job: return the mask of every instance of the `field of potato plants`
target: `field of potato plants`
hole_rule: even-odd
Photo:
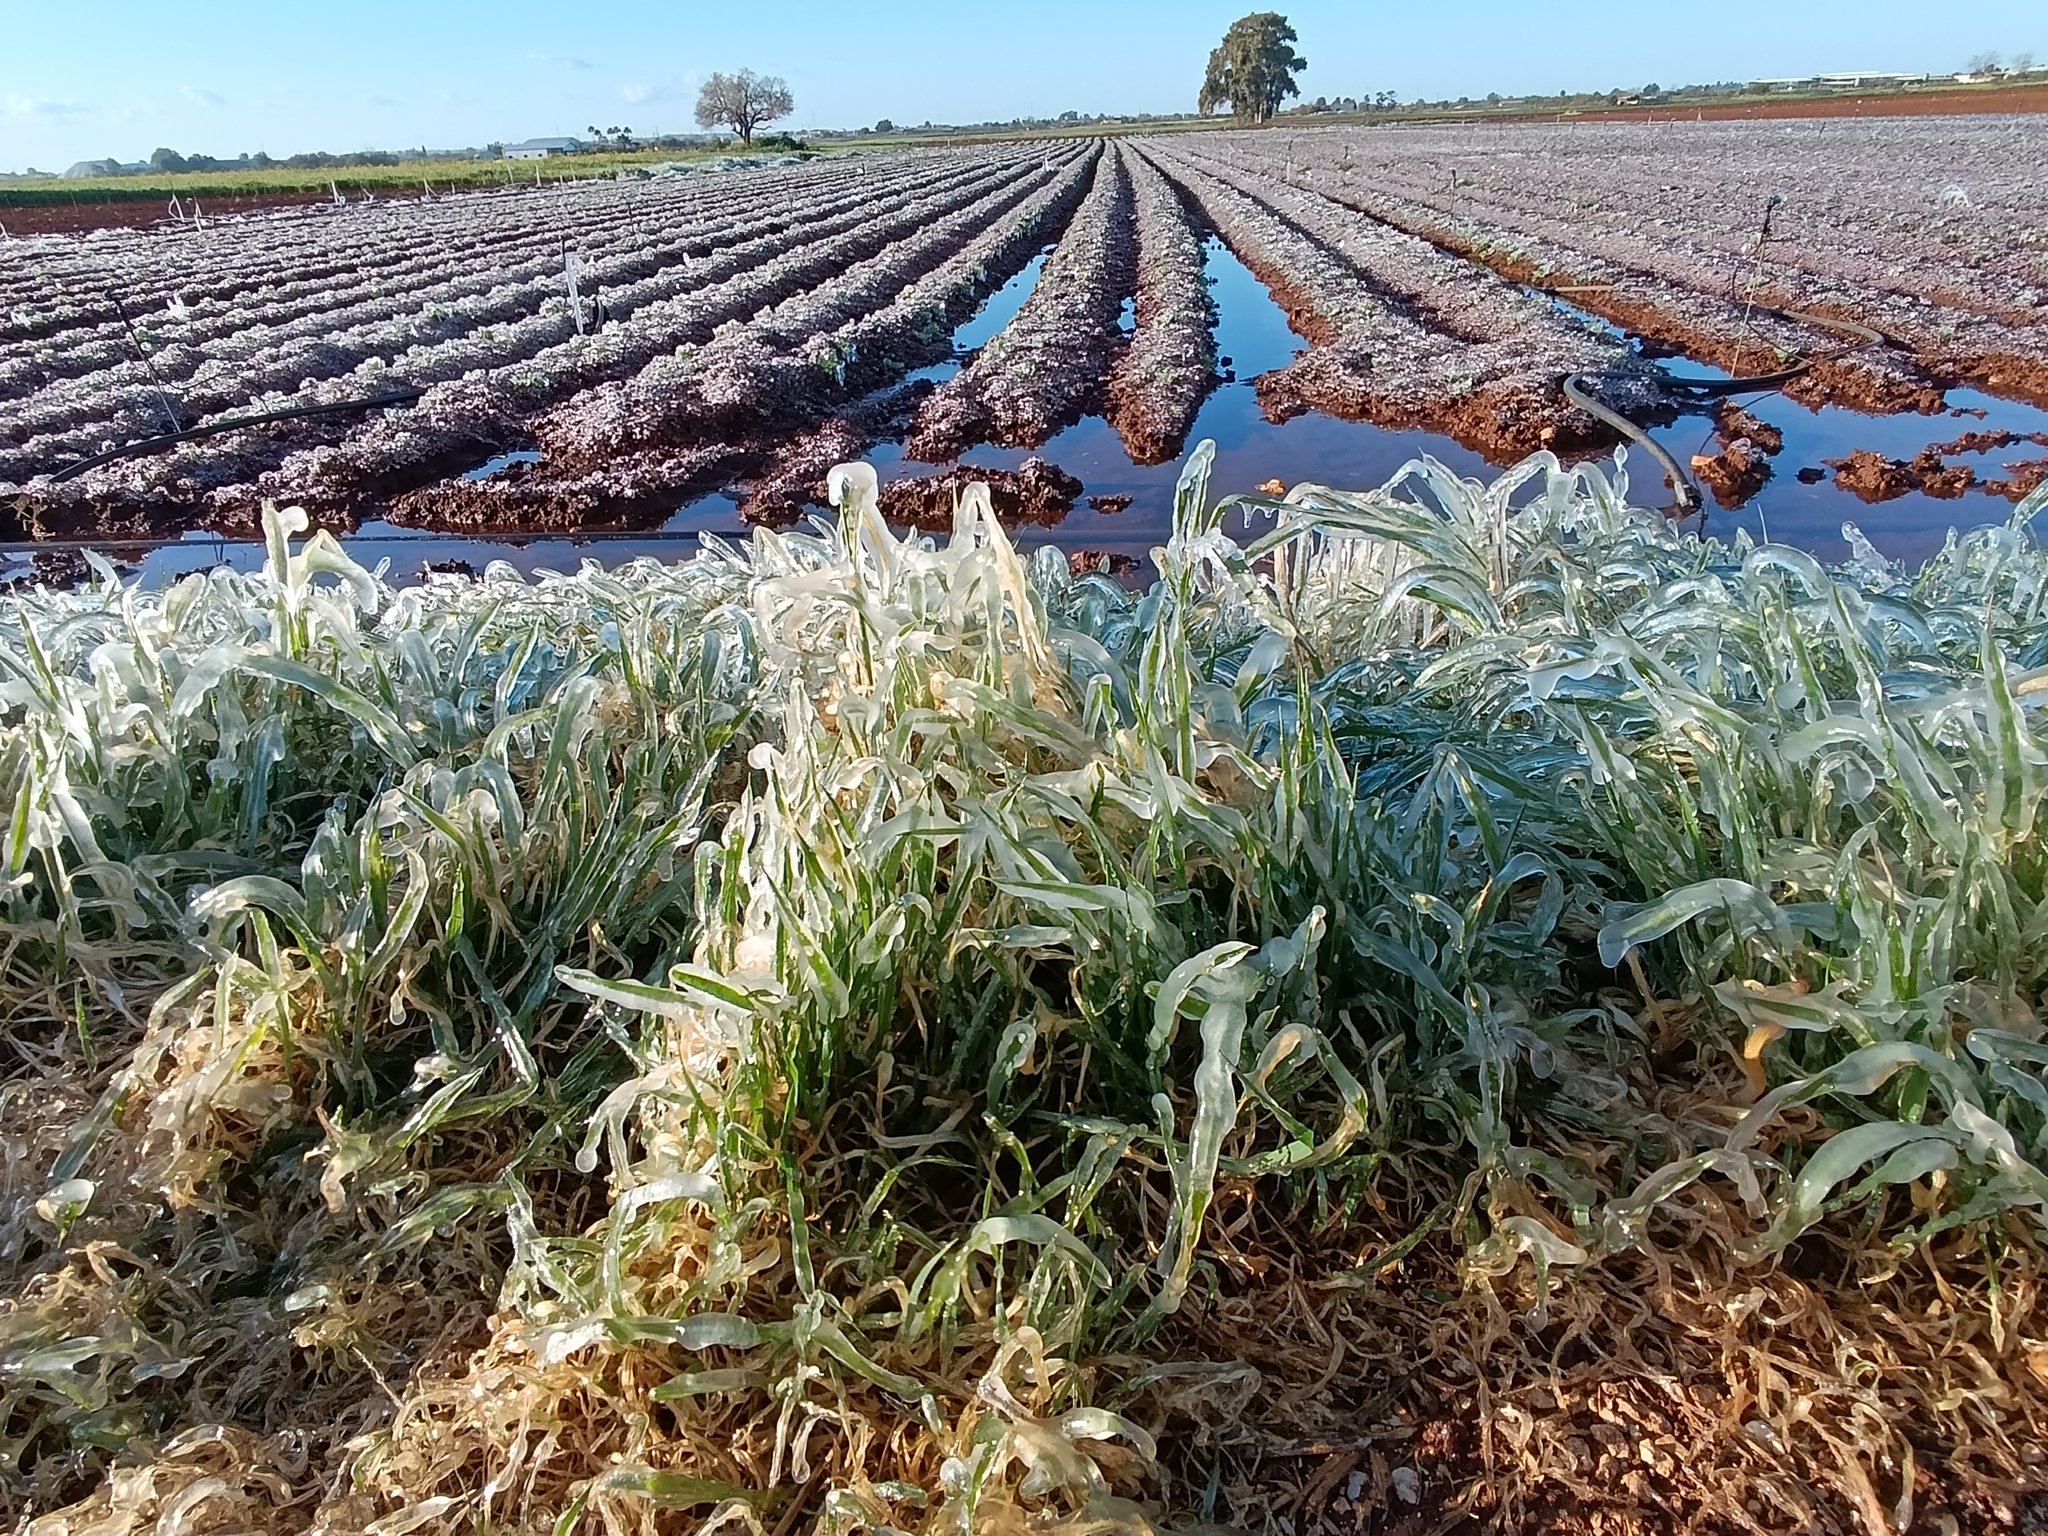
[[[1907,564],[1844,526],[1844,559],[1667,514],[1644,458],[1605,459],[1623,420],[1674,413],[1672,374],[1776,380],[1710,400],[1712,427],[1772,458],[1769,390],[1820,416],[1962,434],[1952,413],[2037,406],[2048,331],[2048,179],[2029,123],[1918,121],[1236,133],[911,152],[659,182],[591,184],[0,244],[0,472],[22,535],[95,541],[77,576],[0,593],[0,1513],[26,1536],[465,1532],[794,1536],[1932,1535],[2048,1525],[2048,554],[2023,461],[1984,500],[1999,513]],[[753,528],[561,573],[502,562],[402,581],[349,542],[363,522],[508,534],[641,525],[719,492]],[[1258,494],[1220,494],[1214,404],[1234,389],[1275,433],[1337,421],[1441,443],[1492,473],[1419,457],[1375,490],[1278,462]],[[1091,422],[1172,491],[1143,573],[1018,535],[1090,489],[1058,457]],[[153,581],[99,551],[200,526],[251,531],[258,559]],[[1234,375],[1225,256],[1283,310],[1291,360]],[[1980,444],[1884,465],[1919,485],[2021,447]]]

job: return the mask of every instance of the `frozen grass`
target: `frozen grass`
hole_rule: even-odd
[[[1926,1263],[1954,1315],[1991,1320],[1960,1397],[1908,1327],[1888,1347],[1913,1370],[1886,1410],[1942,1412],[1981,1470],[2040,1422],[2030,1297],[2048,1133],[2040,1017],[2048,560],[2016,522],[1956,539],[1921,572],[1691,538],[1626,505],[1626,484],[1540,456],[1488,487],[1424,462],[1369,495],[1298,487],[1245,542],[1206,504],[1207,447],[1190,461],[1158,584],[1142,595],[1013,549],[976,490],[943,543],[891,536],[864,466],[834,472],[839,523],[661,566],[390,589],[291,513],[272,515],[266,570],[14,597],[0,613],[0,871],[10,1060],[0,1098],[0,1435],[10,1500],[55,1530],[382,1529],[1118,1530],[1218,1510],[1194,1452],[1330,1386],[1317,1288],[1371,1290],[1426,1250],[1447,1253],[1471,1299],[1530,1347],[1642,1261],[1724,1300],[1774,1295],[1794,1245],[1824,1243],[1866,1274]],[[1774,1347],[1839,1391],[1755,1410],[1737,1439],[1831,1487],[1857,1512],[1913,1500],[1912,1445],[1855,1392],[1880,1367],[1786,1329]],[[1300,1380],[1233,1400],[1231,1357],[1293,1331]],[[1290,1277],[1232,1345],[1205,1334],[1280,1263]],[[1771,1467],[1730,1473],[1742,1497],[1780,1496]]]

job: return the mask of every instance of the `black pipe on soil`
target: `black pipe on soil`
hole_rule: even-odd
[[[1659,387],[1691,404],[1746,394],[1775,392],[1816,367],[1872,346],[1888,345],[1887,338],[1874,329],[1852,322],[1806,312],[1757,306],[1761,313],[1855,337],[1850,343],[1768,374],[1726,379],[1691,379],[1667,375],[1658,376]],[[1693,479],[1645,429],[1595,398],[1593,392],[1605,376],[1580,373],[1565,378],[1562,388],[1568,401],[1644,450],[1663,468],[1675,493],[1681,517],[1704,509],[1705,499]]]
[[[363,399],[291,408],[222,420],[189,429],[133,441],[69,465],[47,477],[50,484],[66,481],[110,462],[155,452],[176,445],[232,431],[283,421],[349,413],[412,403],[426,392],[418,388],[394,391]]]
[[[1582,373],[1567,377],[1563,382],[1563,392],[1569,402],[1641,448],[1663,468],[1676,496],[1681,517],[1703,509],[1704,500],[1691,478],[1648,431],[1596,399],[1587,391],[1586,384],[1595,377]]]
[[[518,548],[537,542],[568,542],[576,545],[613,543],[688,544],[710,537],[744,541],[759,525],[751,524],[736,528],[688,529],[582,529],[442,530],[405,528],[401,531],[363,533],[326,528],[336,539],[355,544],[393,545],[458,543],[502,545]],[[199,527],[177,535],[108,535],[0,540],[0,557],[107,550],[151,552],[171,548],[191,549],[207,545],[226,547],[262,546],[267,538],[261,533],[229,533]]]

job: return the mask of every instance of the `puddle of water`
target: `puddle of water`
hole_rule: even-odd
[[[1808,407],[1776,391],[1733,397],[1733,402],[1784,435],[1784,449],[1774,457],[1772,478],[1740,509],[1706,508],[1706,530],[1725,538],[1741,530],[1814,551],[1825,558],[1847,554],[1840,527],[1853,521],[1882,553],[1914,565],[1937,551],[1950,530],[2009,522],[2014,504],[1977,487],[1949,500],[1917,492],[1880,503],[1867,503],[1838,485],[1825,463],[1865,449],[1899,461],[1972,432],[2048,433],[2048,410],[1959,388],[1946,395],[1947,410],[1937,415],[1877,415],[1834,406]],[[1663,349],[1553,295],[1540,294],[1557,308],[1627,343],[1637,355],[1669,366],[1674,377],[1727,380],[1731,373]],[[1721,448],[1710,409],[1651,429],[1651,436],[1684,467],[1696,453],[1716,454]],[[1631,464],[1631,498],[1645,506],[1669,508],[1675,499],[1658,468],[1638,453]],[[2048,450],[2024,443],[2012,448],[1948,459],[1976,468],[1980,479],[2004,478],[2004,461],[2042,457]]]
[[[1737,403],[1784,435],[1784,449],[1773,459],[1773,477],[1745,506],[1730,511],[1709,505],[1707,529],[1726,538],[1740,528],[1829,557],[1846,554],[1841,525],[1853,521],[1886,556],[1915,564],[1938,551],[1949,530],[2004,523],[2013,517],[2014,503],[1975,486],[1957,498],[1938,498],[1918,491],[1881,503],[1867,503],[1838,485],[1824,463],[1865,449],[1899,461],[1970,432],[2048,433],[2048,411],[1970,390],[1951,390],[1943,414],[1878,416],[1830,406],[1813,409],[1779,394],[1737,397]],[[1720,451],[1711,417],[1689,416],[1651,433],[1683,466],[1695,454]],[[2024,443],[2012,448],[1948,459],[1977,469],[1980,479],[2005,477],[2004,461],[2042,457],[2048,450]],[[1669,503],[1662,476],[1651,467],[1637,469],[1638,500]],[[1802,469],[1822,476],[1809,482],[1799,478]]]
[[[339,540],[352,558],[373,570],[384,565],[387,579],[400,584],[419,582],[435,571],[481,571],[493,561],[504,561],[529,576],[542,572],[573,572],[587,560],[615,566],[641,557],[670,562],[691,556],[697,548],[696,537],[712,532],[736,541],[748,536],[733,497],[718,496],[695,503],[657,531],[544,536],[499,540],[399,527],[373,519]],[[262,565],[265,553],[261,544],[225,541],[214,535],[193,532],[178,544],[149,552],[135,567],[146,586],[166,585],[184,575],[224,566],[246,572]]]
[[[976,313],[955,330],[951,356],[943,361],[905,374],[903,383],[929,379],[934,384],[942,384],[959,372],[972,355],[1008,326],[1034,291],[1053,247],[1048,246],[1031,259],[1023,269],[986,300]],[[706,500],[728,499],[715,497]]]
[[[1397,432],[1312,413],[1275,426],[1261,415],[1252,381],[1293,361],[1306,347],[1268,291],[1219,239],[1205,242],[1207,269],[1218,313],[1215,341],[1228,378],[1212,392],[1196,418],[1188,444],[1211,438],[1218,445],[1211,490],[1218,497],[1255,491],[1274,476],[1349,487],[1378,486],[1421,453],[1433,454],[1459,473],[1488,478],[1492,474],[1482,457],[1445,436],[1424,432]],[[1108,514],[1081,503],[1056,526],[1022,529],[1020,542],[1114,551],[1143,558],[1168,536],[1181,460],[1150,467],[1133,464],[1106,418],[1091,415],[1034,451],[981,445],[961,454],[959,465],[1015,469],[1032,456],[1042,457],[1081,480],[1090,496],[1129,496],[1129,508]],[[867,455],[885,481],[934,472],[941,467],[908,460],[900,442],[879,444]],[[997,331],[986,311],[970,324],[983,339]],[[1003,296],[1036,273],[1031,270],[1003,291]],[[956,340],[956,353],[968,350],[963,338]]]
[[[542,456],[538,450],[516,450],[492,458],[476,468],[465,473],[463,479],[471,481],[482,481],[492,478],[517,463],[539,463]]]

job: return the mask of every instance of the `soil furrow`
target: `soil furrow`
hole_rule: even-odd
[[[1193,143],[1268,181],[1307,182],[1326,197],[1484,264],[1507,278],[1570,289],[1573,303],[1669,347],[1737,373],[1757,373],[1840,349],[1839,333],[1769,316],[1770,308],[1801,310],[1874,326],[1900,345],[1859,351],[1822,363],[1788,391],[1804,402],[1879,411],[1938,409],[1943,388],[1965,382],[2038,403],[2048,399],[2048,261],[2016,225],[2009,248],[1995,255],[1956,235],[1955,220],[1933,209],[1886,205],[1906,192],[1871,164],[1866,188],[1853,194],[1840,172],[1858,159],[1854,146],[1842,146],[1825,209],[1810,192],[1764,193],[1767,147],[1727,138],[1736,172],[1749,172],[1741,211],[1698,207],[1698,188],[1672,179],[1684,170],[1656,162],[1662,187],[1646,186],[1647,155],[1620,153],[1586,163],[1553,147],[1538,155],[1452,153],[1440,137],[1389,144],[1385,136],[1311,134],[1288,140],[1286,149],[1205,135]],[[1963,309],[1942,285],[1994,297]],[[1560,159],[1576,170],[1558,186],[1546,179]],[[1836,246],[1861,238],[1871,249],[1843,254]],[[1434,142],[1436,159],[1414,153]]]
[[[319,441],[320,422],[301,433],[271,429],[226,435],[147,460],[123,461],[56,487],[36,487],[32,500],[39,523],[74,520],[83,504],[156,510],[202,505],[213,515],[245,516],[264,498],[295,500],[325,510],[368,494],[388,494],[466,467],[522,439],[534,410],[648,365],[651,359],[714,351],[719,327],[804,298],[844,265],[850,253],[899,251],[898,236],[931,224],[935,211],[961,207],[940,222],[946,229],[971,228],[976,214],[989,215],[1053,173],[1037,170],[969,202],[981,181],[908,205],[892,219],[869,220],[857,233],[816,239],[776,259],[757,261],[746,251],[728,251],[706,263],[709,277],[724,277],[698,292],[656,304],[591,336],[568,335],[524,360],[500,366],[482,346],[411,409],[385,413],[332,445]],[[344,378],[319,388],[345,396],[360,386]],[[573,472],[586,474],[602,466],[588,460]]]
[[[252,349],[231,367],[221,348],[205,362],[210,378],[197,389],[167,380],[187,421],[295,405],[319,398],[318,386],[340,384],[327,395],[367,394],[396,385],[422,386],[524,361],[578,337],[557,251],[547,277],[425,321],[406,295],[386,303],[387,318],[374,325],[307,338],[274,350]],[[741,226],[713,248],[700,232],[642,258],[588,267],[582,283],[590,322],[633,322],[644,310],[658,332],[663,306],[755,271],[794,251],[868,247],[904,208],[953,195],[965,196],[1004,179],[1002,169],[978,168],[970,174],[926,183],[895,197],[862,194],[818,210],[818,217],[776,218],[764,233]],[[38,408],[0,416],[0,442],[13,430],[42,429],[12,451],[0,450],[0,480],[27,480],[31,474],[93,450],[107,437],[119,440],[163,430],[157,378],[136,363],[127,389],[102,395],[96,378],[41,393]],[[111,401],[118,414],[92,420],[92,409]],[[243,335],[265,339],[261,326]]]
[[[952,176],[903,176],[882,187],[837,187],[797,208],[774,203],[746,217],[746,208],[707,208],[680,222],[643,217],[568,232],[540,231],[518,251],[448,252],[435,264],[330,294],[325,303],[238,306],[232,313],[182,321],[161,311],[144,322],[148,336],[162,340],[144,365],[125,335],[117,335],[111,363],[104,346],[76,348],[66,355],[0,361],[0,401],[36,388],[39,407],[0,408],[0,443],[58,430],[93,406],[154,419],[157,385],[171,389],[184,415],[200,417],[270,389],[292,388],[307,375],[291,368],[317,362],[317,348],[349,347],[362,357],[412,350],[484,325],[530,317],[547,299],[565,296],[564,239],[581,253],[592,297],[620,316],[662,294],[662,285],[643,293],[650,281],[687,282],[689,264],[722,248],[780,237],[793,244],[817,235],[816,224],[920,190],[929,192],[980,169],[964,167]]]
[[[898,394],[888,388],[907,371],[945,357],[953,328],[1022,267],[1072,210],[1086,184],[1085,160],[1069,160],[1019,184],[1036,188],[1004,210],[974,210],[933,226],[922,241],[909,241],[815,293],[711,344],[670,380],[645,376],[582,396],[537,426],[544,459],[520,473],[518,500],[533,507],[558,483],[569,496],[563,517],[588,509],[585,493],[590,476],[610,476],[606,509],[615,516],[625,502],[676,501],[670,465],[693,463],[695,449],[732,441],[761,445],[740,480],[757,477],[761,490],[751,509],[767,520],[790,516],[803,504],[823,505],[825,471],[893,429],[923,392],[913,385]],[[474,503],[477,493],[453,483],[423,488],[408,500],[415,517],[443,495]],[[608,467],[622,458],[637,466],[627,491]],[[952,252],[909,282],[905,276],[950,247]]]
[[[1127,156],[1137,217],[1136,327],[1108,382],[1108,418],[1134,463],[1161,464],[1181,454],[1196,416],[1218,379],[1214,333],[1216,310],[1208,289],[1201,239],[1178,193],[1154,165],[1136,153]]]
[[[919,410],[906,446],[912,458],[943,463],[974,443],[990,441],[1012,446],[1038,447],[1063,427],[1105,406],[1109,372],[1123,346],[1120,310],[1135,281],[1135,253],[1131,230],[1131,193],[1124,151],[1114,147],[1099,158],[1087,197],[1042,272],[1034,292],[1013,320]]]
[[[1562,398],[1561,381],[1570,372],[1601,366],[1624,379],[1633,367],[1619,341],[1603,343],[1590,334],[1573,349],[1537,346],[1515,311],[1502,311],[1498,335],[1480,342],[1434,326],[1413,304],[1363,276],[1349,260],[1271,207],[1175,153],[1147,146],[1236,253],[1271,291],[1312,348],[1295,363],[1257,380],[1260,401],[1269,418],[1284,419],[1310,409],[1393,427],[1429,426],[1500,462],[1546,446],[1562,451],[1608,444],[1609,433]]]
[[[1043,170],[949,217],[936,220],[830,280],[789,297],[728,337],[721,337],[687,357],[660,360],[626,382],[591,391],[535,424],[543,451],[565,471],[574,471],[624,449],[683,441],[711,432],[754,425],[902,371],[900,359],[877,349],[898,338],[889,334],[907,319],[922,324],[925,347],[943,346],[951,324],[946,313],[947,294],[970,304],[1005,280],[972,258],[962,272],[960,256],[987,232],[1009,247],[1063,209],[1083,170],[1071,160],[1057,171]],[[938,292],[913,299],[911,316],[897,314],[904,296],[917,294],[933,274],[944,274]],[[889,314],[879,329],[863,322]]]

